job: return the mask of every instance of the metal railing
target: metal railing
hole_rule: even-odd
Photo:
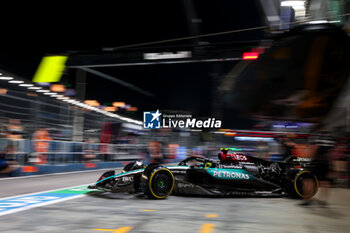
[[[113,161],[121,161],[145,159],[147,152],[146,144],[117,144],[95,143],[63,141],[51,140],[48,141],[44,140],[32,140],[28,139],[12,140],[2,138],[4,139],[0,139],[0,150],[4,152],[9,145],[13,145],[15,149],[14,153],[7,155],[13,157],[20,165],[31,164],[62,164],[73,163],[90,162]]]

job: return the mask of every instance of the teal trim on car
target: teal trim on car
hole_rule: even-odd
[[[142,171],[145,169],[136,169],[138,170],[134,170],[127,172],[122,173],[107,177],[95,183],[97,184],[108,179],[115,177],[123,176],[125,175],[137,173]]]

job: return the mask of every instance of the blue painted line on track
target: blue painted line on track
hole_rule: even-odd
[[[86,192],[86,185],[82,186],[77,186],[75,187],[43,192],[11,197],[0,199],[0,216],[17,212],[37,207],[52,204],[59,202],[76,198],[83,197]]]

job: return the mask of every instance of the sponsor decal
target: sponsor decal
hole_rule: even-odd
[[[196,185],[191,183],[186,183],[180,182],[177,184],[177,188],[192,188],[196,187]]]
[[[124,176],[123,178],[122,176],[122,181],[125,182],[133,182],[133,176],[129,176],[128,178],[128,176]]]
[[[172,173],[180,174],[184,174],[187,172],[183,170],[171,170]]]
[[[311,158],[308,158],[298,157],[292,160],[295,162],[310,162],[311,160]]]
[[[97,164],[95,163],[86,163],[84,164],[85,168],[96,168],[97,166]]]
[[[245,172],[247,171],[236,169],[209,169],[207,170],[209,174],[216,178],[223,179],[250,179],[250,176]]]
[[[238,191],[234,191],[232,192],[228,192],[227,195],[236,196],[243,196],[249,194],[246,192]]]
[[[231,157],[236,160],[245,161],[247,160],[247,157],[245,155],[237,154],[230,154]]]
[[[220,164],[219,163],[218,168],[223,168],[238,169],[242,169],[242,166],[234,165],[230,165]]]
[[[37,172],[39,170],[38,167],[34,166],[22,166],[21,169],[22,172]]]
[[[189,114],[168,114],[168,115],[160,113],[158,109],[157,111],[150,111],[144,112],[143,119],[143,125],[145,129],[149,129],[170,128],[193,128],[197,129],[208,128],[221,128],[222,124],[221,120],[218,120],[214,118],[200,119],[194,118]]]

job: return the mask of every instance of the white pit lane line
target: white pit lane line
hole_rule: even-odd
[[[119,168],[111,168],[95,169],[91,170],[77,171],[68,172],[54,173],[47,174],[35,175],[22,176],[14,177],[9,177],[1,178],[0,181],[5,180],[23,179],[30,178],[34,178],[50,176],[71,175],[69,174],[72,174],[85,173],[99,171],[115,170],[115,171],[123,169],[120,167],[121,168],[117,167]]]
[[[0,201],[0,216],[1,216],[18,212],[34,208],[53,204],[86,196],[85,194],[81,194],[78,189],[77,193],[74,193],[74,188],[81,188],[86,189],[88,184],[82,184],[82,185],[66,187],[64,188],[55,189],[32,193],[1,198]],[[67,189],[72,189],[72,193],[68,192],[64,193],[59,192]]]
[[[61,194],[61,195],[52,192],[76,188],[90,185],[92,183],[84,184],[54,189],[47,190],[43,191],[24,194],[0,198],[0,216],[1,216],[27,210],[38,207],[40,207],[57,203],[82,197],[87,195],[78,191],[74,193]],[[48,174],[42,175],[37,175],[21,177],[14,177],[2,179],[2,180],[9,179],[18,179],[38,177],[45,176],[64,175],[68,174],[85,172],[91,172],[92,170],[87,171],[81,171],[65,173]],[[112,169],[109,168],[105,169],[98,169],[94,171],[101,170],[113,170],[118,171],[122,168]],[[92,188],[91,191],[95,191]]]

